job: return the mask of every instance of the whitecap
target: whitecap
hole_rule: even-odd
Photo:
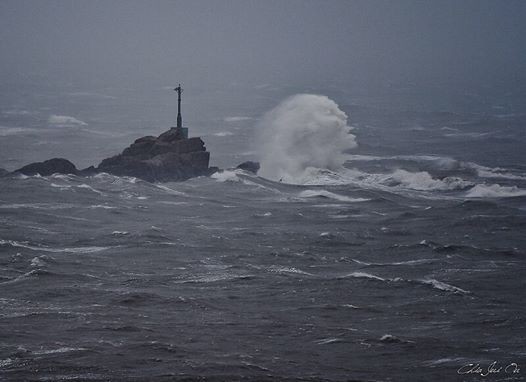
[[[314,342],[318,344],[320,345],[323,345],[328,344],[340,342],[343,340],[339,338],[323,338],[325,339],[321,339]]]
[[[234,135],[234,133],[227,131],[223,131],[215,133],[212,135],[219,137],[225,137]]]
[[[185,283],[209,283],[225,281],[240,279],[246,279],[254,276],[248,274],[244,275],[225,273],[221,274],[209,274],[197,276],[189,279],[184,280],[178,282]]]
[[[112,234],[114,236],[124,236],[129,234],[129,232],[125,231],[113,231]]]
[[[478,184],[472,188],[466,193],[466,197],[471,198],[500,198],[509,197],[526,196],[526,190],[518,188],[517,186],[502,186],[498,184],[493,184],[489,185],[483,184]]]
[[[438,261],[435,259],[431,259],[427,258],[425,259],[419,259],[404,261],[395,262],[379,263],[375,263],[367,262],[356,259],[350,259],[353,261],[359,264],[366,266],[390,266],[411,265],[415,265],[424,264]]]
[[[338,194],[333,193],[326,190],[305,190],[299,193],[299,197],[303,198],[322,197],[328,198],[340,201],[349,202],[361,202],[368,201],[371,199],[361,198],[354,198]]]
[[[315,276],[311,273],[309,273],[297,268],[291,267],[287,267],[283,266],[273,265],[268,268],[269,271],[277,273],[301,274],[304,275]]]
[[[257,217],[268,217],[272,216],[272,213],[270,212],[264,212],[266,213],[256,214],[253,216]],[[231,208],[236,206],[225,206]],[[223,207],[225,207],[224,205]]]
[[[363,272],[353,272],[351,273],[343,276],[340,278],[350,278],[348,277],[355,278],[363,278],[375,280],[380,281],[386,281],[386,279],[380,277],[375,275]]]
[[[82,184],[75,187],[85,189],[87,189],[91,191],[100,195],[104,195],[104,193],[98,190],[97,190],[90,186],[86,184]]]
[[[179,202],[171,201],[159,201],[159,203],[171,205],[185,205],[190,203],[187,202],[182,202],[184,201]]]
[[[507,169],[496,167],[497,168],[492,168],[476,164],[471,162],[466,165],[476,170],[478,176],[482,178],[498,178],[516,180],[526,180],[526,176],[517,175],[510,173]]]
[[[88,124],[76,118],[71,116],[59,115],[51,115],[48,119],[48,123],[55,126],[60,127],[66,127],[85,126]]]
[[[46,263],[43,258],[43,257],[38,256],[40,257],[35,257],[31,260],[31,264],[29,264],[33,267],[43,267],[47,264]]]
[[[115,209],[118,207],[113,206],[103,205],[91,205],[87,208],[94,209]]]
[[[462,362],[463,363],[468,361],[468,359],[463,357],[445,357],[447,358],[442,358],[434,360],[432,360],[424,362],[424,365],[428,366],[432,366],[446,364],[450,363],[457,364]]]
[[[62,348],[52,349],[44,349],[33,351],[32,353],[36,355],[44,355],[62,353],[78,351],[84,351],[89,349],[78,347],[79,348],[71,347],[60,347]]]
[[[91,246],[81,247],[55,248],[43,246],[38,246],[32,245],[27,242],[20,242],[12,240],[6,240],[0,239],[0,245],[8,245],[13,247],[17,247],[24,248],[36,251],[41,251],[55,253],[59,253],[63,252],[70,253],[90,253],[103,251],[108,249],[112,247],[108,247]]]
[[[446,177],[442,179],[433,178],[427,171],[415,172],[411,172],[399,169],[390,174],[371,174],[371,179],[368,181],[375,180],[379,183],[389,186],[397,186],[411,189],[419,191],[428,191],[439,190],[444,191],[462,189],[473,186],[473,183],[458,177]]]
[[[428,278],[424,279],[420,279],[416,281],[427,285],[431,285],[433,288],[449,292],[464,294],[469,294],[470,292],[466,290],[464,290],[460,288],[431,278]]]
[[[352,304],[343,304],[342,307],[353,309],[361,309],[360,307]]]
[[[50,186],[55,188],[59,188],[61,190],[67,190],[71,188],[73,186],[69,185],[63,185],[52,183],[51,182]]]
[[[25,273],[21,275],[4,282],[0,283],[1,284],[12,284],[26,279],[32,276],[41,274],[42,271],[38,270],[33,270]]]
[[[178,191],[161,184],[155,184],[155,188],[156,186],[157,188],[167,192],[168,193],[173,195],[184,196],[188,196],[184,192]]]

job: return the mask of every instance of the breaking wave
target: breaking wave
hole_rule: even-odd
[[[309,94],[299,94],[288,98],[264,116],[259,125],[259,135],[258,139],[261,168],[260,173],[263,177],[274,180],[282,180],[288,183],[297,183],[309,168],[336,170],[341,168],[346,159],[344,151],[356,147],[355,136],[350,133],[351,127],[347,125],[347,115],[341,111],[336,103],[325,96]]]
[[[526,196],[526,190],[518,188],[517,186],[502,186],[498,184],[493,184],[489,185],[483,184],[476,185],[466,193],[466,196],[470,198],[494,198],[511,197]]]
[[[351,132],[352,128],[347,123],[347,116],[334,101],[325,96],[309,94],[299,94],[288,98],[264,116],[259,124],[259,156],[261,167],[259,175],[265,178],[286,183],[304,185],[343,185],[352,184],[360,187],[375,188],[391,192],[415,191],[420,192],[443,192],[464,191],[457,196],[470,198],[524,196],[526,191],[515,186],[489,185],[481,184],[481,179],[496,178],[511,180],[525,180],[524,174],[515,174],[513,170],[486,167],[478,164],[435,155],[405,155],[385,156],[352,155],[347,152],[357,146],[355,137]],[[356,168],[357,164],[372,161],[390,161],[385,167],[389,171],[372,173]],[[322,196],[343,201],[351,201],[350,198],[323,191],[316,194],[311,190],[305,190],[300,197]],[[213,177],[219,181],[238,182],[237,174],[230,172],[216,173]]]

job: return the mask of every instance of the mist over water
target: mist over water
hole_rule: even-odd
[[[347,116],[334,101],[323,95],[301,94],[289,97],[272,110],[266,113],[259,124],[257,143],[259,148],[259,155],[261,167],[260,174],[265,178],[292,183],[298,183],[312,169],[325,169],[337,171],[341,168],[346,159],[345,151],[357,146],[354,135],[350,133],[352,128],[347,125]]]

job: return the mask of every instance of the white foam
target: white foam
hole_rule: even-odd
[[[66,174],[54,173],[56,174],[52,174],[50,177],[54,179],[59,179],[67,181],[70,181],[75,179],[75,175],[70,174]]]
[[[1,359],[0,362],[0,368],[7,366],[8,366],[13,363],[13,360],[9,358],[5,358],[7,359]]]
[[[23,208],[34,209],[50,210],[65,209],[73,208],[75,205],[66,203],[62,204],[58,203],[17,203],[13,204],[8,204],[0,205],[0,209],[19,209]]]
[[[498,184],[493,184],[489,185],[483,184],[477,184],[466,193],[467,198],[500,198],[509,197],[526,196],[526,190],[518,188],[517,186],[502,186]]]
[[[17,247],[24,248],[36,251],[41,251],[45,252],[58,253],[62,252],[71,253],[90,253],[103,251],[108,249],[112,247],[108,247],[91,246],[81,247],[55,248],[43,246],[38,246],[32,245],[26,242],[20,242],[12,240],[6,240],[0,239],[0,245],[9,245],[13,247]]]
[[[232,123],[244,121],[250,120],[254,119],[252,117],[244,116],[230,116],[230,117],[223,118],[225,122]]]
[[[348,277],[355,278],[363,278],[375,280],[380,281],[386,281],[385,279],[375,275],[364,272],[353,272],[342,277],[345,278],[350,278]]]
[[[433,259],[420,259],[404,261],[395,262],[381,263],[372,263],[366,262],[356,259],[350,259],[353,261],[359,264],[367,266],[391,266],[412,265],[417,265],[429,263],[434,262],[438,261],[437,260]]]
[[[212,135],[219,137],[225,137],[234,135],[235,134],[229,131],[222,131],[220,132],[215,133]]]
[[[380,339],[381,342],[401,342],[401,340],[397,337],[393,335],[389,334],[384,334]]]
[[[209,283],[232,280],[249,278],[254,276],[248,274],[244,275],[235,274],[231,273],[223,273],[219,274],[207,274],[198,276],[185,280],[179,281],[182,283]]]
[[[436,360],[427,361],[423,363],[427,366],[440,365],[450,363],[457,364],[461,362],[463,362],[463,363],[468,361],[468,359],[463,357],[449,357],[445,358],[441,358]]]
[[[313,274],[304,271],[300,269],[294,267],[290,267],[273,265],[274,266],[269,267],[269,271],[277,273],[283,273],[288,274],[286,273],[299,274],[313,276]]]
[[[478,176],[482,178],[496,178],[516,180],[526,180],[526,176],[516,175],[511,173],[507,170],[499,167],[495,168],[491,168],[473,163],[470,162],[466,165],[476,170]]]
[[[84,351],[88,349],[84,348],[64,347],[60,347],[62,348],[52,349],[44,349],[33,351],[32,353],[36,355],[44,355],[62,353],[77,351]]]
[[[64,190],[71,189],[72,186],[70,185],[63,185],[52,183],[51,182],[51,187],[58,188],[61,190]]]
[[[86,184],[83,184],[76,186],[77,188],[86,189],[91,191],[100,195],[104,195],[104,193],[98,190],[97,190],[90,186]]]
[[[116,209],[117,207],[105,205],[92,205],[88,207],[91,209]]]
[[[333,343],[339,342],[343,341],[339,338],[324,338],[326,339],[322,339],[315,341],[315,342],[320,345],[330,344]]]
[[[167,192],[168,193],[174,195],[182,196],[186,196],[186,194],[184,192],[178,191],[161,184],[155,184],[156,187]]]
[[[114,236],[124,236],[129,234],[129,232],[125,231],[113,231],[112,234]]]
[[[441,179],[435,179],[427,171],[417,172],[411,172],[399,169],[390,174],[377,176],[378,182],[386,185],[399,186],[419,191],[443,190],[452,190],[463,189],[473,185],[473,183],[457,177],[448,177]]]
[[[470,292],[449,284],[437,280],[435,279],[430,278],[426,279],[421,279],[416,281],[423,283],[424,284],[430,285],[434,288],[441,290],[456,293],[467,294],[471,293]]]
[[[420,191],[448,191],[461,190],[473,186],[474,183],[463,179],[459,177],[446,177],[441,179],[433,178],[427,171],[416,172],[412,172],[400,169],[390,173],[368,173],[355,169],[348,169],[342,168],[335,171],[309,167],[304,170],[302,174],[294,179],[294,184],[313,186],[346,185],[351,184],[362,187],[396,192],[405,190]]]
[[[48,120],[48,123],[55,126],[60,127],[66,127],[85,126],[88,124],[74,117],[62,115],[51,115]]]
[[[46,265],[45,261],[44,260],[40,255],[39,257],[35,257],[31,260],[31,264],[29,264],[33,267],[42,267]]]
[[[346,196],[333,193],[326,190],[303,190],[298,196],[302,198],[323,197],[328,198],[340,201],[347,202],[363,202],[371,199],[359,198],[353,198]]]
[[[409,155],[387,156],[357,155],[348,155],[347,158],[349,162],[370,161],[376,161],[397,160],[421,162],[432,162],[434,167],[443,170],[468,169],[475,170],[478,176],[484,178],[497,178],[521,180],[526,179],[526,175],[517,175],[512,173],[507,169],[497,167],[497,168],[486,167],[473,162],[463,162],[450,157],[445,157],[434,155]]]
[[[223,171],[218,171],[211,175],[211,178],[215,179],[219,182],[240,182],[241,180],[237,175],[236,171],[229,170],[225,170]]]

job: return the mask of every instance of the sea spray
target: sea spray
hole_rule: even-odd
[[[354,135],[350,133],[351,127],[347,125],[347,115],[339,109],[338,105],[326,96],[310,94],[298,94],[288,98],[264,116],[258,127],[259,136],[258,141],[259,146],[258,153],[261,165],[259,175],[269,179],[280,180],[290,183],[298,183],[311,168],[326,169],[335,171],[341,168],[346,159],[344,151],[357,146]]]

